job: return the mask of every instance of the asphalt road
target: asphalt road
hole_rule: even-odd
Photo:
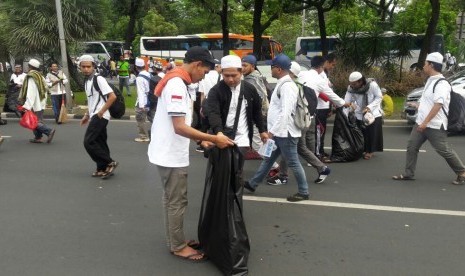
[[[297,190],[294,178],[290,176],[290,183],[284,186],[260,185],[254,195],[244,194],[245,218],[251,244],[249,263],[250,275],[463,275],[465,268],[463,259],[465,219],[465,187],[449,184],[455,177],[443,159],[426,143],[420,155],[416,181],[398,182],[389,179],[392,175],[401,172],[404,164],[406,141],[410,132],[407,127],[386,126],[384,130],[385,152],[376,154],[373,159],[341,164],[331,164],[333,172],[324,184],[310,184],[311,200],[302,204],[287,203],[283,199]],[[9,119],[8,125],[0,127],[0,135],[9,136],[0,148],[0,275],[222,275],[212,263],[191,264],[171,256],[165,246],[161,199],[162,193],[156,168],[148,162],[146,155],[147,145],[133,142],[137,131],[134,121],[114,121],[109,124],[109,143],[113,158],[119,161],[120,165],[111,179],[103,180],[89,177],[95,167],[82,146],[84,131],[75,120],[58,127],[53,144],[28,144],[31,133],[18,125],[17,120]],[[187,238],[195,238],[205,174],[206,160],[195,151],[192,143],[189,173],[189,205],[185,223]],[[450,141],[460,156],[465,159],[464,136],[450,137]],[[246,161],[245,173],[249,178],[258,167],[260,161]],[[310,183],[317,176],[314,168],[304,167]]]

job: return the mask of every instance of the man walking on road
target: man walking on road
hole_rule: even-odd
[[[284,158],[293,172],[296,178],[298,186],[298,193],[287,197],[287,201],[293,202],[305,200],[309,200],[308,184],[306,179],[305,172],[300,162],[297,151],[297,145],[298,141],[301,136],[301,130],[295,125],[294,120],[293,112],[295,112],[299,89],[289,75],[289,71],[291,67],[291,60],[285,54],[279,54],[272,60],[271,67],[272,77],[279,79],[272,94],[267,118],[268,128],[268,137],[276,142],[277,149],[273,151],[269,158],[265,157],[256,173],[250,180],[245,182],[244,187],[251,192],[254,192],[259,183],[262,182],[267,175],[273,164],[280,155]]]
[[[84,146],[88,154],[96,164],[97,168],[91,177],[100,177],[105,179],[111,176],[118,165],[118,163],[111,158],[109,148],[107,142],[107,126],[110,119],[110,114],[108,110],[116,99],[116,95],[103,76],[96,76],[94,70],[95,62],[92,56],[88,55],[83,55],[79,60],[80,71],[84,74],[85,78],[84,86],[88,102],[88,110],[80,122],[81,127],[89,122],[84,139]],[[101,92],[97,91],[96,87],[94,87],[94,78],[96,78],[97,83]]]
[[[21,101],[24,101],[23,110],[31,110],[35,113],[38,118],[39,122],[37,128],[33,130],[35,138],[28,140],[32,143],[42,143],[42,138],[43,134],[48,135],[47,143],[51,143],[54,137],[55,129],[52,129],[46,125],[43,121],[43,114],[45,107],[47,99],[47,94],[45,81],[44,77],[40,74],[39,70],[40,66],[40,62],[35,59],[31,59],[28,64],[29,68],[28,73],[21,88],[20,96],[19,97]]]
[[[149,161],[156,165],[161,179],[161,183],[164,191],[163,199],[167,245],[173,255],[194,262],[203,261],[205,257],[202,253],[192,248],[192,242],[186,241],[183,227],[184,215],[187,205],[187,174],[189,163],[189,147],[190,139],[202,141],[202,146],[209,147],[215,144],[221,149],[233,145],[233,141],[221,133],[212,135],[201,132],[191,127],[192,115],[192,102],[195,97],[195,91],[189,91],[187,84],[199,82],[214,65],[213,58],[208,50],[198,46],[193,46],[185,54],[184,65],[177,67],[166,74],[164,78],[159,82],[155,90],[155,94],[159,98],[152,129],[152,137],[148,150]]]
[[[457,175],[456,180],[452,181],[452,184],[459,185],[465,184],[465,166],[454,150],[452,149],[447,141],[447,130],[448,120],[447,115],[449,111],[450,95],[452,89],[450,85],[441,74],[443,57],[439,52],[429,53],[426,59],[423,70],[429,77],[425,85],[424,91],[419,103],[416,123],[411,132],[407,147],[407,152],[405,170],[404,174],[396,175],[392,177],[395,180],[414,180],[416,166],[418,154],[420,148],[427,139],[439,155],[443,157],[451,168]]]

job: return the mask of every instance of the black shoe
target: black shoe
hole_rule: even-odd
[[[0,119],[0,125],[6,125],[7,123],[7,121],[2,119]]]
[[[305,200],[309,200],[309,196],[308,194],[306,195],[298,193],[295,194],[291,196],[287,197],[287,201],[292,202],[296,202]]]
[[[198,146],[196,149],[197,152],[199,152],[203,153],[204,152],[204,148],[202,146]]]
[[[244,184],[244,188],[248,190],[249,192],[253,193],[255,192],[255,188],[254,188],[251,186],[250,185],[248,181],[245,181]]]

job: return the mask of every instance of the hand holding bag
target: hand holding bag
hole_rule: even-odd
[[[37,128],[38,124],[38,119],[34,112],[30,110],[27,110],[22,117],[20,121],[20,125],[25,128],[27,128],[33,130]]]

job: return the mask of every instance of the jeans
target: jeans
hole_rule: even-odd
[[[437,129],[427,128],[422,132],[417,131],[418,124],[415,124],[411,132],[410,137],[408,142],[406,160],[405,175],[403,176],[410,177],[414,177],[417,161],[418,153],[420,148],[425,141],[428,140],[437,153],[443,157],[451,168],[457,175],[461,174],[465,172],[465,167],[463,163],[454,150],[452,149],[447,141],[447,132],[443,129]]]
[[[61,94],[59,95],[51,95],[52,108],[54,113],[56,123],[57,121],[58,123],[59,114],[60,116],[62,102],[62,98],[64,98],[64,102],[66,102],[66,94]]]
[[[298,139],[297,150],[298,154],[308,163],[312,165],[317,171],[319,174],[325,169],[326,165],[320,161],[320,160],[308,147],[308,140],[313,140],[308,136],[313,137],[313,131],[306,130],[308,131],[302,131],[302,136]],[[280,162],[280,176],[288,175],[288,165],[285,159],[282,158]],[[313,129],[313,127],[310,128]]]
[[[106,169],[108,165],[113,161],[110,155],[110,151],[107,142],[107,128],[108,120],[103,118],[99,118],[98,115],[94,115],[90,120],[89,124],[86,131],[84,139],[84,146],[87,152],[93,161],[96,162],[98,172]]]
[[[129,77],[121,77],[120,75],[119,80],[119,89],[122,95],[123,93],[124,95],[123,91],[123,87],[126,87],[127,91],[127,95],[129,96],[131,95],[129,83]]]
[[[38,124],[37,128],[33,130],[34,136],[35,134],[35,139],[41,139],[43,135],[44,134],[48,136],[51,132],[53,130],[43,123],[43,110],[35,112],[34,112],[38,118]]]
[[[299,138],[289,137],[273,137],[273,141],[274,139],[277,149],[273,151],[269,158],[265,157],[257,171],[253,177],[249,181],[249,185],[254,188],[260,183],[262,182],[267,175],[273,164],[282,153],[282,158],[286,161],[288,165],[292,170],[297,181],[298,187],[298,191],[300,194],[307,195],[309,194],[308,189],[308,184],[306,178],[305,172],[300,162],[297,151],[297,145]]]

